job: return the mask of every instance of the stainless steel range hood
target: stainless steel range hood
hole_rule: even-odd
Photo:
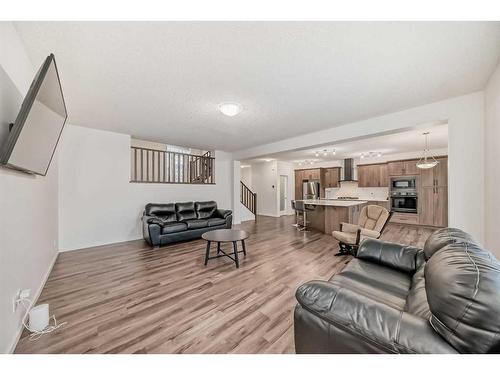
[[[351,182],[357,182],[357,180],[354,180],[354,162],[352,158],[347,158],[345,159],[344,160],[344,164],[342,170],[343,174],[343,178],[339,181],[342,182],[348,181]]]

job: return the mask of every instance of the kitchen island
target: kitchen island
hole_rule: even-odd
[[[314,210],[306,212],[307,228],[312,228],[327,234],[331,234],[334,230],[340,230],[340,224],[343,222],[357,224],[361,208],[369,202],[362,200],[348,200],[326,199],[312,199],[308,200],[303,200],[304,204],[310,207],[314,206]]]

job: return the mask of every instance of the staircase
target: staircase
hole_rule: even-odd
[[[211,157],[211,153],[212,152],[208,151],[201,156],[195,157],[195,159],[190,162],[190,179],[191,183],[210,183],[213,179],[213,173],[212,175],[213,167],[213,158]]]
[[[256,222],[257,220],[257,194],[253,192],[241,181],[240,182],[240,201],[248,210],[254,214],[255,220]]]

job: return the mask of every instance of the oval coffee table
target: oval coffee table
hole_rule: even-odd
[[[239,266],[238,253],[242,253],[246,256],[245,240],[249,237],[248,233],[242,230],[228,229],[220,229],[216,230],[203,233],[201,237],[207,241],[206,253],[205,258],[205,267],[207,264],[209,259],[219,258],[225,256],[231,259],[235,262],[237,269]],[[224,252],[220,246],[221,242],[233,242],[233,256]],[[217,242],[217,255],[210,258],[210,250],[211,242]],[[242,245],[242,251],[237,251],[237,241],[241,241]]]

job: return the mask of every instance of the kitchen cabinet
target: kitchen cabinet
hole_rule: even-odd
[[[448,225],[448,207],[447,168],[447,158],[438,158],[439,163],[434,167],[430,169],[425,169],[421,171],[420,178],[421,186],[419,192],[419,206],[420,218],[419,223],[422,225],[445,227]]]
[[[368,204],[371,205],[376,205],[381,206],[389,210],[389,201],[369,201]]]
[[[295,170],[295,198],[296,200],[304,198],[303,197],[302,191],[303,171],[301,170]]]
[[[332,188],[339,187],[340,173],[340,167],[335,167],[333,168],[325,168],[324,171],[323,177],[321,180],[321,187],[324,188]]]
[[[303,199],[303,180],[314,180],[321,181],[321,171],[319,167],[314,169],[307,169],[295,170],[295,199]],[[321,190],[324,191],[324,189]]]
[[[314,169],[310,169],[302,170],[304,180],[320,180],[320,169],[318,168]]]
[[[420,170],[416,166],[417,160],[407,160],[405,161],[396,161],[387,163],[388,169],[388,174],[391,176],[415,175],[420,175]]]
[[[448,195],[447,187],[425,187],[421,188],[419,198],[420,211],[419,220],[419,224],[424,225],[442,227],[446,227],[448,223],[448,200],[447,193]]]
[[[416,225],[419,224],[419,216],[421,215],[416,214],[404,213],[394,212],[392,216],[390,222],[394,223],[407,224],[412,224]]]
[[[358,187],[388,187],[388,168],[387,164],[372,164],[370,165],[358,165],[357,169],[358,175]]]
[[[436,159],[439,163],[435,167],[428,169],[422,169],[420,175],[420,183],[422,187],[426,187],[447,186],[447,182],[448,169],[447,158],[438,158]]]

